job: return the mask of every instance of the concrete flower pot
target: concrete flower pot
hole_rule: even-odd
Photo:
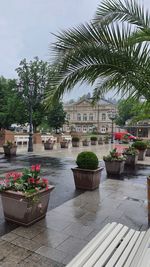
[[[138,155],[132,155],[124,154],[126,157],[125,163],[126,165],[135,166],[137,163],[138,159]]]
[[[44,149],[47,150],[52,150],[54,145],[54,143],[44,143]]]
[[[82,142],[83,146],[89,146],[90,142],[91,141],[83,140]]]
[[[23,193],[21,192],[17,192],[9,190],[1,193],[1,195],[3,210],[5,218],[5,220],[14,222],[20,225],[27,226],[28,226],[36,222],[45,217],[47,210],[49,199],[50,193],[54,188],[54,186],[49,186],[47,190],[45,189],[44,189],[37,193],[35,193],[30,197],[25,197]]]
[[[68,141],[61,141],[60,144],[61,148],[68,148]]]
[[[13,147],[7,146],[4,145],[3,147],[4,151],[4,154],[7,156],[16,156],[17,146],[18,145],[11,146]]]
[[[123,173],[124,169],[124,167],[125,161],[119,161],[115,160],[113,161],[105,161],[105,165],[107,174],[115,174],[115,175]]]
[[[98,140],[98,144],[101,145],[103,144],[103,140]]]
[[[147,149],[143,150],[138,150],[139,152],[138,156],[138,160],[142,160],[141,161],[145,160],[146,150]]]
[[[72,141],[72,147],[79,147],[79,141]]]
[[[99,187],[100,181],[101,173],[103,169],[104,168],[98,168],[95,170],[79,169],[81,168],[75,167],[77,168],[72,168],[73,173],[74,177],[74,180],[76,189],[91,190],[93,190]]]
[[[97,141],[95,140],[91,140],[91,145],[96,145],[97,143]]]
[[[146,156],[149,157],[150,157],[150,147],[148,147],[146,151]]]

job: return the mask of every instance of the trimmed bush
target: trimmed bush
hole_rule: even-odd
[[[91,136],[90,140],[93,141],[97,141],[97,137],[95,136]]]
[[[74,136],[73,138],[72,136],[72,141],[75,142],[79,142],[80,140],[78,136]]]
[[[89,151],[85,151],[83,152],[82,152],[78,154],[76,162],[79,168],[84,169],[94,170],[98,168],[98,166],[99,162],[97,157],[95,153]]]
[[[136,141],[132,144],[132,148],[133,147],[136,149],[141,150],[145,150],[147,148],[147,144],[145,142],[141,141]]]

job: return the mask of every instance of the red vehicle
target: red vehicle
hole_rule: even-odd
[[[119,140],[120,141],[124,139],[127,139],[133,141],[137,139],[136,137],[131,134],[127,132],[115,132],[114,135],[115,140]]]

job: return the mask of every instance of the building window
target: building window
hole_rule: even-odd
[[[87,114],[83,114],[83,121],[87,121]]]
[[[93,114],[91,112],[89,115],[89,120],[92,121],[93,121]]]
[[[102,121],[105,121],[106,119],[106,114],[104,113],[102,113]]]
[[[70,118],[70,114],[67,114],[66,117],[66,118],[69,122]]]
[[[84,125],[83,128],[83,132],[87,132],[87,126]]]
[[[80,121],[81,121],[81,114],[79,112],[77,115],[77,120]]]

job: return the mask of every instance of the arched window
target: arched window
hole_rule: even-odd
[[[105,121],[106,119],[106,114],[104,113],[102,113],[102,121]]]
[[[83,114],[83,121],[87,121],[87,114]]]
[[[79,112],[77,115],[77,120],[80,121],[81,121],[81,114]]]
[[[92,121],[93,121],[93,113],[90,113],[89,116],[89,120]]]

